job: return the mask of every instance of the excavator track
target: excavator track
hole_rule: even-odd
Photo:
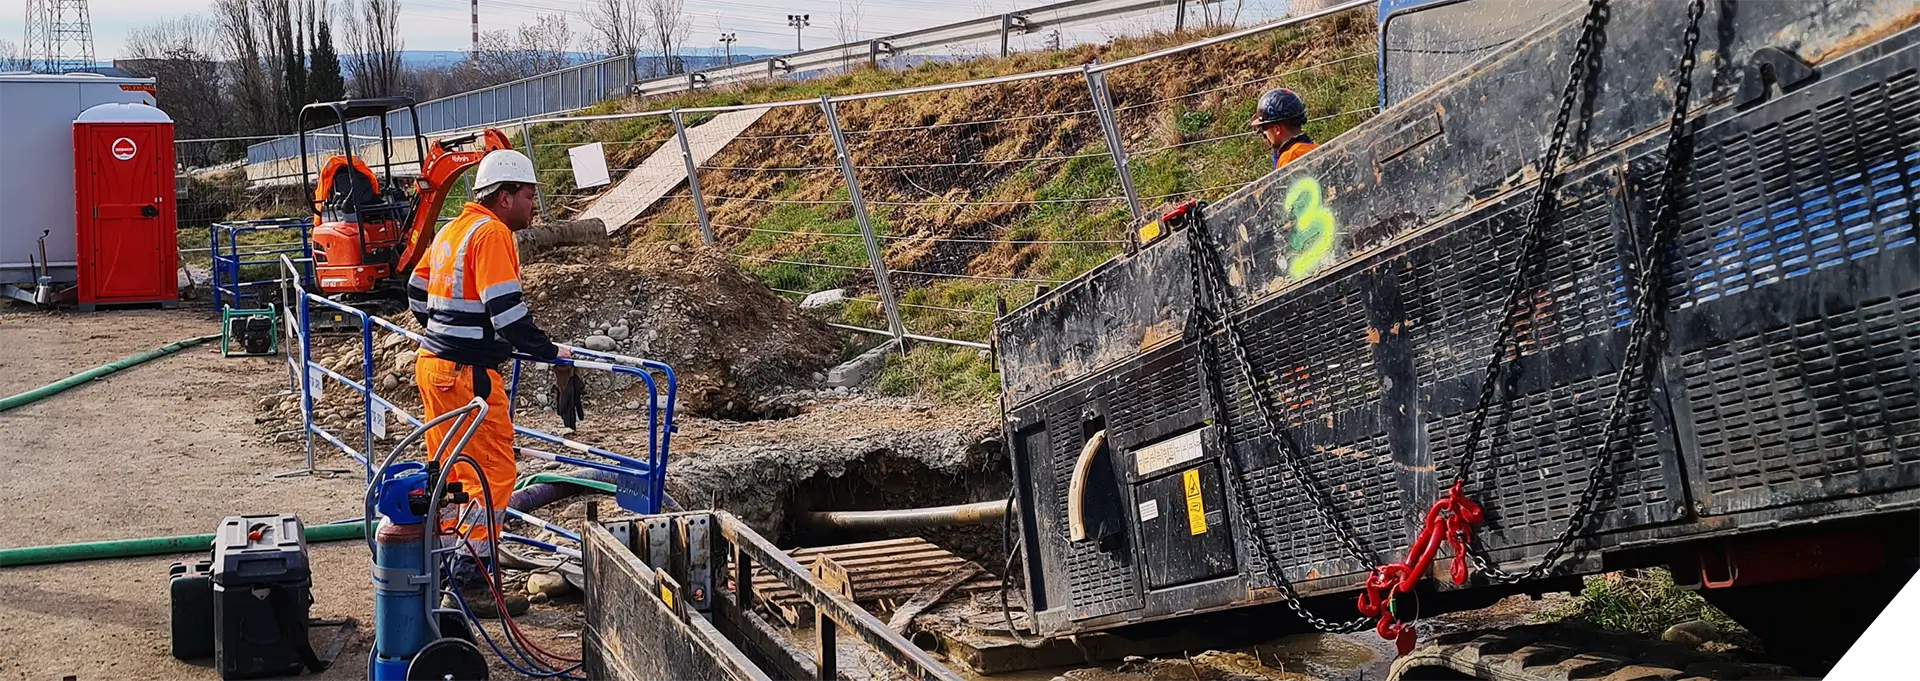
[[[1784,666],[1742,662],[1726,655],[1695,651],[1678,645],[1646,640],[1638,637],[1566,625],[1531,625],[1498,630],[1482,630],[1439,635],[1393,662],[1388,681],[1409,681],[1470,678],[1491,681],[1722,681],[1758,679],[1809,679]]]

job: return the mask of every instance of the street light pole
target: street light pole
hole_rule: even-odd
[[[725,45],[726,51],[726,64],[732,66],[731,45],[738,40],[737,33],[727,32],[721,34],[719,41]]]
[[[810,25],[810,14],[790,14],[788,17],[790,27],[794,28],[796,32],[796,53],[803,50],[801,39],[801,29]]]

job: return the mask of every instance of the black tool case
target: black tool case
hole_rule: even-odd
[[[202,659],[214,656],[214,615],[211,560],[202,560],[195,562],[175,562],[170,566],[169,575],[170,603],[170,650],[175,659],[186,660]]]
[[[303,667],[302,649],[308,647],[308,613],[311,603],[311,575],[302,521],[293,514],[226,517],[216,532],[212,565],[215,664],[224,680],[296,675]]]

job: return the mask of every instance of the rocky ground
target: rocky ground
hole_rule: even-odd
[[[167,356],[1,415],[0,492],[8,507],[0,516],[0,547],[208,533],[227,515],[292,512],[313,523],[353,516],[360,490],[359,479],[277,478],[272,474],[301,467],[297,454],[264,446],[251,409],[260,394],[285,388],[284,366],[277,359],[223,358],[211,343]],[[161,556],[0,569],[0,679],[121,678],[214,679],[211,661],[179,662],[168,654],[168,564],[193,556]],[[90,314],[43,313],[0,302],[0,393],[11,394],[141,351],[215,331],[217,323],[209,313],[192,311],[115,311]],[[371,618],[364,545],[342,543],[313,546],[315,616]],[[367,640],[364,628],[343,655],[364,661]],[[363,674],[351,661],[325,677],[350,678]],[[328,644],[335,634],[322,630],[315,637]]]
[[[352,515],[361,491],[358,476],[275,478],[272,473],[299,467],[301,454],[284,401],[259,398],[284,389],[284,366],[276,359],[225,359],[202,346],[0,416],[0,426],[17,446],[0,450],[0,491],[15,503],[0,519],[0,546],[207,532],[222,515],[291,511],[317,522]],[[680,415],[669,470],[669,492],[685,507],[727,509],[785,545],[829,543],[879,537],[809,538],[788,522],[799,511],[917,506],[1004,498],[1006,465],[993,410],[841,390],[778,387],[758,394],[781,417],[742,421]],[[0,678],[214,678],[208,664],[176,662],[167,652],[166,568],[177,556],[0,569]],[[1258,643],[1016,674],[1012,678],[1099,681],[1122,679],[1379,679],[1392,655],[1391,646],[1364,633],[1350,636],[1298,635]],[[15,392],[130,353],[211,330],[206,312],[126,312],[77,315],[0,310],[0,392]],[[371,595],[366,586],[364,545],[346,542],[312,546],[316,617],[357,617],[364,624],[327,678],[357,678],[370,641]],[[544,646],[575,656],[583,613],[576,593],[551,571],[512,572],[507,587],[536,594],[521,627]],[[586,418],[570,436],[632,455],[645,452],[645,415],[627,395],[590,391]],[[1561,607],[1565,597],[1537,603],[1518,596],[1487,609],[1423,620],[1423,634],[1526,623]],[[413,405],[405,344],[377,340],[377,375],[394,401]],[[1002,549],[996,527],[984,533],[935,533],[929,539],[997,570]],[[592,493],[548,506],[537,514],[563,526],[581,528],[589,502],[614,513],[611,497]],[[326,420],[343,433],[358,417],[344,390],[329,389],[323,402]],[[551,411],[530,402],[515,415],[521,423],[543,429],[561,428]],[[351,467],[353,462],[323,445],[317,448],[321,467]],[[343,369],[358,369],[358,348],[327,349]],[[551,538],[545,531],[515,522],[513,532]],[[496,678],[519,678],[496,661]],[[335,632],[319,629],[315,638],[329,644]],[[526,461],[526,473],[553,467]]]

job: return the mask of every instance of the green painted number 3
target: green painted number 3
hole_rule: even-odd
[[[1288,189],[1284,204],[1295,220],[1295,228],[1289,238],[1289,245],[1294,254],[1289,260],[1289,274],[1292,279],[1301,279],[1315,270],[1332,250],[1337,230],[1335,217],[1322,203],[1323,194],[1320,184],[1314,178],[1301,178]]]

